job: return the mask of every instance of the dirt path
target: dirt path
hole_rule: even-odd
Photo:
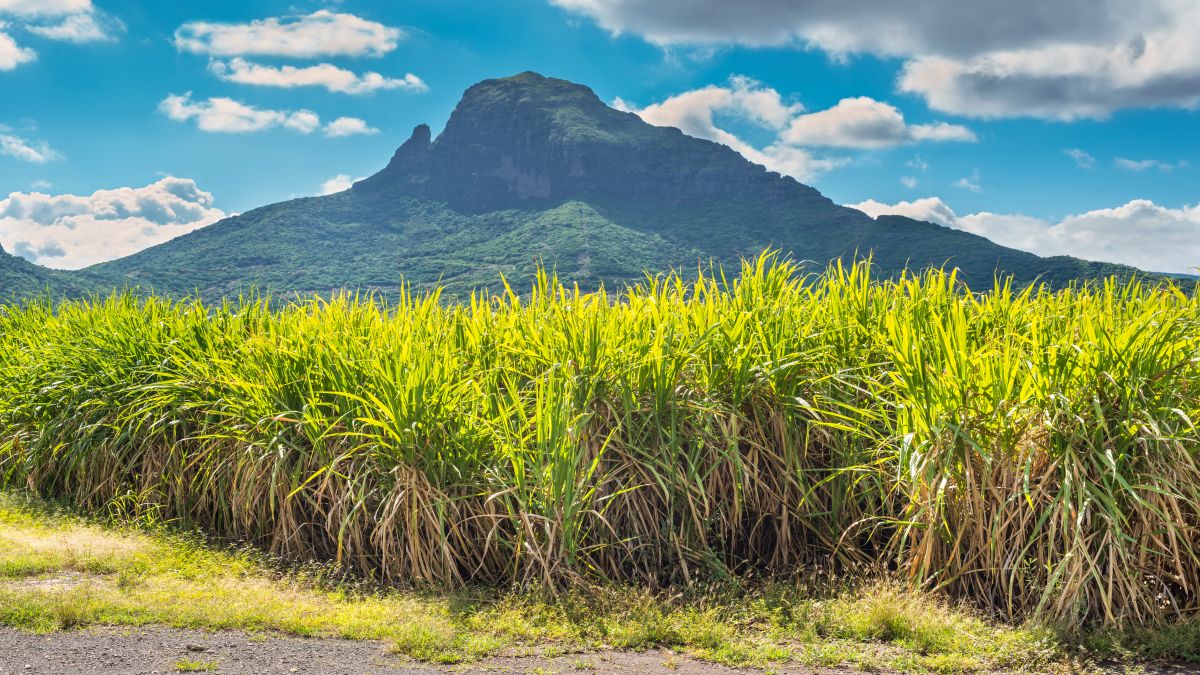
[[[73,675],[142,675],[176,673],[181,658],[198,665],[215,663],[219,674],[407,675],[457,673],[528,673],[532,672],[581,673],[692,673],[708,675],[743,672],[660,651],[637,653],[620,652],[564,656],[551,659],[534,657],[498,658],[479,663],[455,666],[438,666],[409,662],[388,653],[384,644],[378,642],[254,635],[239,631],[210,632],[153,627],[139,628],[98,628],[41,635],[34,635],[0,627],[0,675],[52,674]],[[783,668],[776,672],[813,673],[812,669]]]

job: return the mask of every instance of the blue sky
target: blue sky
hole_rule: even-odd
[[[1200,265],[1200,48],[1194,45],[1200,10],[1186,0],[1062,0],[1049,8],[1032,0],[988,4],[922,0],[900,14],[887,3],[780,3],[769,0],[595,0],[235,2],[134,2],[130,0],[0,0],[0,196],[0,245],[37,262],[56,267],[77,267],[124,254],[255,206],[332,189],[378,170],[418,122],[440,129],[465,87],[479,80],[532,70],[590,85],[602,99],[641,113],[647,120],[717,140],[869,213],[905,212],[1044,254],[1068,253],[1178,272]]]

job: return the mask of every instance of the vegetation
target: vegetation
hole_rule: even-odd
[[[68,272],[44,268],[9,253],[0,248],[0,304],[37,296],[48,292],[63,297],[81,297],[90,293],[102,292],[110,292],[126,285],[119,276],[95,272]]]
[[[157,524],[153,517],[135,522],[98,513],[89,520],[14,493],[0,495],[0,624],[38,632],[90,626],[159,624],[190,628],[272,631],[301,636],[385,640],[397,655],[437,663],[456,663],[494,656],[579,654],[580,669],[596,669],[590,653],[601,650],[662,648],[729,665],[769,667],[785,663],[910,671],[1016,670],[1068,671],[1095,659],[1196,659],[1200,624],[1142,633],[1115,631],[1071,637],[1033,626],[1017,628],[992,625],[964,607],[952,606],[927,594],[908,592],[891,583],[857,583],[812,577],[745,587],[713,586],[668,596],[620,586],[602,586],[556,594],[476,588],[452,592],[384,589],[344,577],[332,566],[285,567],[250,548],[220,548],[205,544],[196,535]],[[175,663],[179,671],[215,668],[214,662],[189,656]]]
[[[219,670],[219,664],[215,661],[204,661],[186,658],[180,658],[175,663],[176,672],[213,672]]]
[[[558,590],[597,581],[680,587],[810,569],[889,571],[912,588],[936,589],[1010,620],[1030,617],[1063,625],[1134,625],[1194,614],[1200,595],[1198,438],[1200,303],[1174,288],[1112,283],[1061,290],[999,288],[974,296],[943,271],[876,283],[866,263],[805,280],[792,265],[767,256],[745,265],[735,282],[704,276],[690,286],[674,276],[650,280],[618,298],[567,290],[543,275],[526,300],[512,293],[446,306],[435,296],[406,296],[391,309],[349,295],[270,309],[263,301],[216,307],[118,295],[97,302],[39,303],[0,311],[0,476],[5,482],[91,509],[117,509],[196,525],[223,538],[251,541],[287,558],[331,560],[378,580],[447,586],[533,584]]]

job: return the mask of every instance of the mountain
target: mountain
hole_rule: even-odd
[[[52,298],[63,297],[77,297],[121,286],[125,282],[119,277],[101,272],[70,272],[48,269],[6,252],[0,246],[0,304],[15,299],[30,298],[44,295]]]
[[[1043,258],[995,244],[979,236],[901,217],[872,218],[832,202],[812,188],[750,162],[726,146],[684,135],[679,129],[651,126],[635,115],[608,107],[588,87],[531,73],[484,81],[468,89],[436,140],[427,125],[419,125],[383,170],[339,194],[294,200],[255,209],[130,256],[89,268],[87,274],[171,293],[217,297],[251,286],[277,293],[325,293],[337,288],[396,290],[402,279],[420,289],[442,283],[451,294],[500,283],[501,274],[519,283],[541,263],[554,267],[564,281],[588,288],[640,280],[646,273],[715,262],[728,265],[769,247],[821,265],[834,258],[871,253],[883,273],[944,263],[958,267],[970,284],[989,285],[998,270],[1027,282],[1039,277],[1056,282],[1135,270],[1069,258]]]

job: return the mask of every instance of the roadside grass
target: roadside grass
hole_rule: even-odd
[[[496,655],[557,655],[598,651],[663,648],[721,664],[767,668],[783,664],[922,672],[1074,670],[1089,658],[1166,659],[1197,658],[1200,628],[1186,624],[1162,631],[1092,633],[1067,640],[1047,628],[1006,626],[989,622],[966,609],[883,582],[851,584],[831,580],[766,584],[752,591],[712,587],[671,597],[626,587],[600,586],[553,596],[545,592],[396,590],[342,578],[329,568],[284,566],[249,548],[220,547],[165,526],[135,527],[84,517],[9,493],[0,492],[0,624],[38,633],[97,625],[162,625],[213,630],[228,629],[386,641],[397,655],[439,664],[470,662]],[[180,672],[211,671],[217,664],[181,660],[176,666]]]
[[[174,664],[177,672],[216,672],[219,668],[219,664],[214,661],[202,661],[185,658],[180,658]]]

